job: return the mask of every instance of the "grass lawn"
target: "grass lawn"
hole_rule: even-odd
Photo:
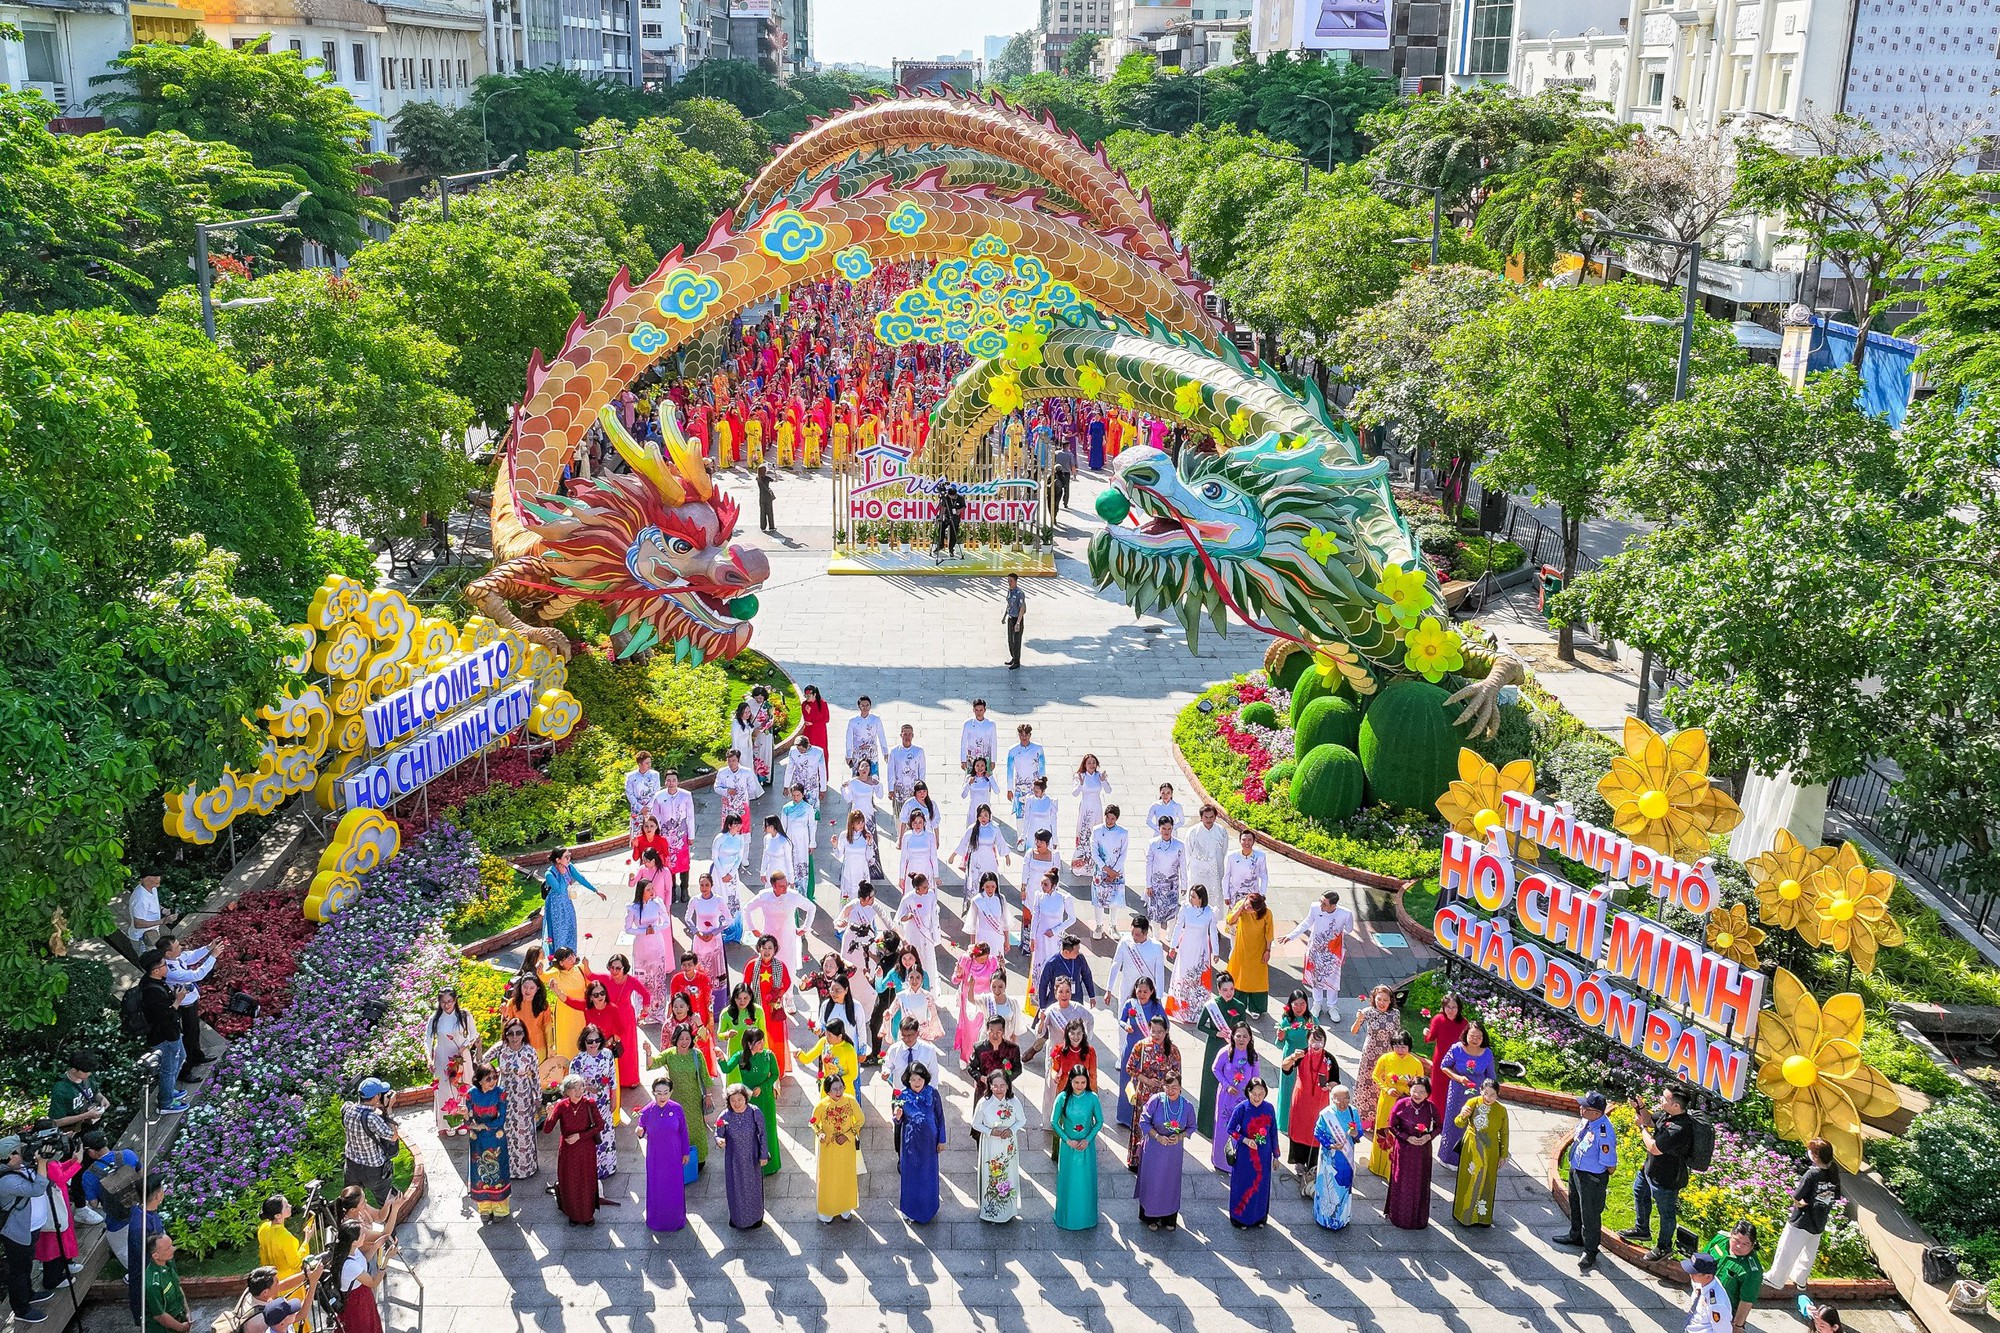
[[[504,889],[478,901],[476,914],[468,914],[464,923],[446,932],[449,943],[458,947],[499,934],[525,921],[542,906],[543,899],[540,883],[530,876],[517,870],[507,882]]]

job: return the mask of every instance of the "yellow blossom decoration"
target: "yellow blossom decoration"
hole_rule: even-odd
[[[1252,417],[1248,408],[1239,406],[1232,414],[1228,423],[1230,435],[1240,440],[1246,435],[1251,425]]]
[[[1425,617],[1413,632],[1406,637],[1404,666],[1434,683],[1463,666],[1462,641],[1456,631],[1447,631],[1435,618]]]
[[[1385,624],[1398,623],[1407,628],[1414,625],[1420,616],[1434,604],[1434,598],[1429,588],[1429,581],[1422,569],[1405,569],[1395,565],[1383,568],[1377,588],[1390,602],[1376,607],[1377,617]]]
[[[1077,381],[1078,387],[1084,397],[1094,399],[1104,390],[1106,379],[1102,371],[1095,365],[1086,363],[1078,370]]]
[[[1744,863],[1758,896],[1760,918],[1764,923],[1795,931],[1809,944],[1820,944],[1819,922],[1812,909],[1816,895],[1810,886],[1818,872],[1832,861],[1834,849],[1804,846],[1789,831],[1780,829],[1771,849]]]
[[[1339,548],[1337,541],[1332,535],[1317,527],[1309,531],[1302,541],[1304,552],[1319,564],[1324,565],[1330,557],[1338,552]]]
[[[1766,938],[1766,932],[1749,923],[1747,906],[1739,903],[1717,908],[1709,917],[1706,940],[1712,949],[1748,969],[1756,970],[1760,965],[1754,948]]]
[[[1522,759],[1497,767],[1469,748],[1460,748],[1458,759],[1459,777],[1436,802],[1437,809],[1457,832],[1485,841],[1491,829],[1505,826],[1503,792],[1533,796],[1537,779],[1532,761]],[[1531,841],[1509,833],[1506,838],[1516,855],[1526,860],[1539,860],[1539,848]]]
[[[1131,392],[1122,392],[1117,395],[1117,403],[1127,411],[1135,410],[1136,402]]]
[[[1761,1016],[1757,1046],[1758,1086],[1773,1102],[1775,1127],[1781,1137],[1802,1143],[1816,1137],[1827,1139],[1843,1169],[1858,1172],[1861,1164],[1861,1117],[1890,1115],[1900,1102],[1886,1077],[1863,1063],[1860,1054],[1865,1022],[1862,998],[1853,992],[1833,995],[1822,1006],[1789,971],[1779,968],[1770,987],[1770,1008]]]
[[[1011,376],[997,376],[988,384],[987,395],[989,403],[994,409],[1003,413],[1010,413],[1020,408],[1023,401],[1021,387],[1017,379]]]
[[[1706,854],[1710,837],[1735,829],[1744,816],[1734,800],[1708,782],[1709,751],[1704,730],[1687,728],[1668,741],[1636,717],[1625,720],[1624,753],[1611,759],[1611,771],[1599,781],[1598,790],[1613,810],[1613,827],[1641,845],[1685,861],[1696,861]]]
[[[1194,381],[1187,381],[1175,389],[1175,409],[1178,414],[1184,416],[1191,416],[1201,407],[1202,401],[1201,385]]]
[[[1902,945],[1905,936],[1897,922],[1889,915],[1887,901],[1897,882],[1895,874],[1866,866],[1853,842],[1844,843],[1811,879],[1812,913],[1817,923],[1819,942],[1849,956],[1862,974],[1873,974],[1879,948]]]
[[[1024,369],[1043,364],[1044,358],[1043,348],[1048,336],[1046,332],[1030,324],[1009,331],[1006,335],[1005,359],[1017,369]]]

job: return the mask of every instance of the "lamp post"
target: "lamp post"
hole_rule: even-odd
[[[490,137],[488,131],[488,112],[491,101],[519,90],[519,85],[513,84],[501,87],[481,99],[480,110],[482,134],[482,163],[488,167],[492,166]]]
[[[437,176],[442,220],[449,221],[449,199],[451,186],[460,182],[474,182],[494,177],[509,172],[519,155],[514,153],[498,166],[482,171]]]
[[[212,296],[213,276],[210,262],[209,233],[235,230],[243,227],[291,221],[296,217],[304,201],[310,197],[310,191],[302,191],[274,213],[221,222],[196,224],[194,264],[205,332],[212,342],[218,340],[214,313],[216,306]],[[228,302],[226,306],[257,303],[270,298],[247,298],[241,302]]]
[[[1426,186],[1416,183],[1379,177],[1375,183],[1379,186],[1390,186],[1402,189],[1430,193],[1432,200],[1431,233],[1429,240],[1431,265],[1434,267],[1440,263],[1443,207],[1442,202],[1444,192],[1442,186]],[[1421,243],[1420,238],[1399,239],[1396,243],[1403,244]]]
[[[1701,239],[1685,240],[1619,229],[1611,225],[1610,219],[1598,210],[1586,209],[1580,216],[1581,220],[1597,228],[1597,235],[1606,235],[1681,250],[1687,255],[1687,284],[1675,374],[1673,401],[1683,401],[1687,391],[1695,320],[1698,308],[1701,253]],[[1647,719],[1651,701],[1652,648],[1642,646],[1636,714],[1643,721]],[[1661,315],[1626,315],[1627,321],[1661,327],[1670,327],[1677,321]]]
[[[1334,164],[1334,128],[1337,116],[1337,111],[1333,104],[1325,99],[1313,95],[1301,93],[1299,98],[1313,102],[1327,108],[1328,115],[1327,171],[1332,172]]]

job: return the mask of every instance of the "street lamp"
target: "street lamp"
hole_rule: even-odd
[[[1313,95],[1301,93],[1299,97],[1303,100],[1311,101],[1327,108],[1329,116],[1327,154],[1327,171],[1332,172],[1334,165],[1334,130],[1337,118],[1337,111],[1333,104],[1325,99]]]
[[[1385,178],[1377,178],[1375,185],[1429,193],[1432,198],[1431,232],[1429,240],[1430,262],[1433,267],[1439,264],[1441,257],[1441,244],[1444,189],[1440,186],[1426,186],[1415,183]],[[1397,238],[1395,244],[1423,244],[1422,238]]]
[[[1685,240],[1618,229],[1600,210],[1584,209],[1579,216],[1580,220],[1597,228],[1597,233],[1685,251],[1687,258],[1687,287],[1676,367],[1673,401],[1681,401],[1687,393],[1694,326],[1698,306],[1701,253],[1701,239]],[[1642,721],[1647,718],[1650,707],[1652,648],[1642,647],[1636,714]],[[1660,327],[1670,327],[1677,321],[1662,315],[1626,315],[1626,321]]]
[[[442,175],[437,178],[441,208],[441,220],[449,221],[449,198],[451,185],[461,182],[474,182],[494,177],[505,173],[511,169],[520,154],[512,154],[498,166],[482,171],[461,173],[453,175]]]
[[[573,146],[571,151],[572,159],[572,175],[577,176],[583,175],[583,158],[589,155],[613,150],[622,146],[625,136],[621,134],[615,137],[613,143],[586,149],[579,146]]]
[[[211,232],[231,231],[243,227],[290,221],[296,217],[304,201],[310,197],[310,191],[302,191],[275,213],[221,222],[195,224],[195,265],[204,331],[213,343],[218,337],[214,313],[216,306],[212,298],[213,273],[211,268],[208,237]],[[226,303],[226,308],[255,303],[267,298],[252,298],[244,301]]]
[[[488,111],[492,100],[520,90],[520,84],[508,84],[491,92],[481,100],[480,110],[482,131],[482,162],[489,168],[492,164],[490,138],[488,132]]]

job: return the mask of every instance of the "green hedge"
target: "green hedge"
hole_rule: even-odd
[[[1903,1138],[1874,1145],[1871,1154],[1889,1187],[1938,1240],[1955,1248],[1970,1275],[1984,1281],[2000,1276],[2000,1108],[1982,1097],[1960,1096],[1938,1103],[1918,1116]]]

